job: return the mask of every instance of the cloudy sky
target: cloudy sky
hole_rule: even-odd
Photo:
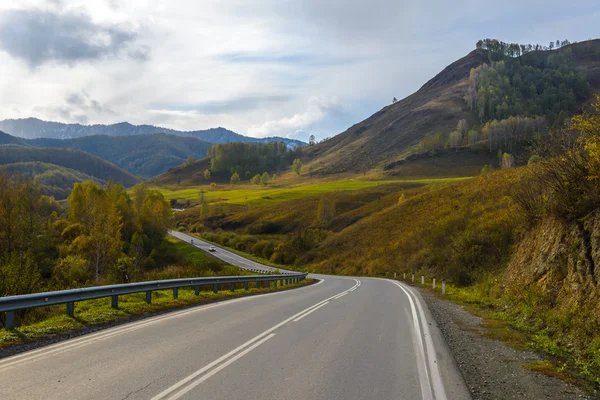
[[[287,136],[306,140],[311,133],[318,138],[335,135],[389,103],[393,97],[408,96],[447,65],[470,52],[479,38],[491,37],[513,42],[546,44],[553,39],[580,41],[599,36],[600,6],[596,0],[507,0],[501,1],[459,0],[451,2],[444,0],[42,0],[0,1],[0,119],[34,117],[62,122],[154,124],[175,129],[192,130],[221,126],[249,136]]]

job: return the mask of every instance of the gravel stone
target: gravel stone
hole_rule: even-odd
[[[502,342],[482,336],[482,319],[465,310],[461,305],[441,299],[422,290],[422,295],[446,340],[452,352],[474,400],[539,399],[561,400],[572,399],[600,399],[600,396],[586,394],[582,390],[559,379],[547,376],[524,368],[523,364],[544,360],[534,352],[513,349]]]

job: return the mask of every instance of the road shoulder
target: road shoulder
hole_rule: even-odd
[[[453,355],[474,400],[537,399],[561,400],[568,399],[591,399],[583,391],[556,378],[546,376],[524,368],[523,364],[542,361],[541,357],[533,352],[514,349],[499,341],[482,336],[482,319],[468,312],[460,305],[444,300],[424,291],[420,290],[421,295],[428,307]]]

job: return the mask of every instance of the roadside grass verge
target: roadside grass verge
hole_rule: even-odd
[[[251,295],[287,290],[311,284],[313,280],[307,279],[297,284],[282,286],[278,285],[277,289],[258,288],[255,283],[250,283],[249,291],[243,290],[243,284],[237,284],[235,292],[229,292],[229,285],[223,285],[220,291],[215,294],[210,287],[203,288],[197,297],[194,290],[189,288],[180,288],[178,298],[174,300],[172,290],[153,291],[152,304],[146,304],[145,299],[145,293],[141,293],[119,296],[119,308],[115,309],[111,307],[111,298],[106,298],[75,302],[75,317],[71,318],[64,314],[64,305],[58,306],[45,307],[51,316],[44,320],[39,322],[19,327],[11,331],[0,329],[0,349],[15,345],[33,342],[40,340],[49,339],[55,336],[81,332],[90,327],[111,326],[115,324],[126,322],[167,310],[173,310]]]
[[[479,329],[468,327],[460,326],[461,329],[473,331],[491,339],[500,341],[517,350],[530,351],[536,352],[544,358],[542,361],[521,364],[525,368],[552,377],[558,378],[568,383],[578,386],[591,393],[596,393],[600,386],[600,371],[595,366],[596,360],[579,357],[569,348],[560,344],[544,329],[537,329],[532,321],[524,322],[518,314],[514,314],[506,304],[500,293],[496,293],[497,287],[491,278],[471,287],[459,287],[446,283],[446,294],[442,296],[440,284],[433,290],[429,281],[424,286],[418,281],[413,284],[438,297],[464,306],[468,311],[482,319]],[[600,359],[600,350],[597,355]],[[541,318],[540,315],[533,318]]]

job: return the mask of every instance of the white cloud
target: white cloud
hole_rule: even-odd
[[[313,97],[309,98],[307,105],[303,112],[297,113],[290,117],[285,117],[274,120],[269,120],[259,125],[253,125],[248,129],[248,133],[252,136],[256,137],[285,136],[296,135],[309,126],[323,119],[330,110],[340,106],[339,101],[334,97],[329,98],[321,96],[319,97]]]
[[[113,123],[125,120],[138,124],[154,124],[176,129],[192,130],[221,126],[253,136],[288,135],[304,139],[313,133],[319,138],[336,134],[388,104],[394,96],[401,98],[414,91],[448,64],[469,52],[481,36],[493,36],[512,41],[548,41],[547,34],[581,41],[595,34],[593,22],[600,17],[595,0],[576,0],[568,4],[557,0],[507,1],[495,4],[466,0],[448,8],[446,1],[365,0],[227,0],[13,0],[0,2],[0,13],[52,13],[69,17],[67,23],[97,35],[107,30],[111,39],[98,49],[89,38],[71,38],[73,43],[82,45],[88,52],[72,54],[69,48],[57,47],[49,41],[26,42],[43,48],[16,46],[19,32],[4,24],[0,31],[13,34],[0,38],[10,51],[0,51],[0,119],[34,116],[66,122]],[[141,54],[131,50],[147,51],[150,60],[140,63]],[[86,15],[81,21],[72,18],[78,15]],[[555,28],[568,29],[563,35]]]

